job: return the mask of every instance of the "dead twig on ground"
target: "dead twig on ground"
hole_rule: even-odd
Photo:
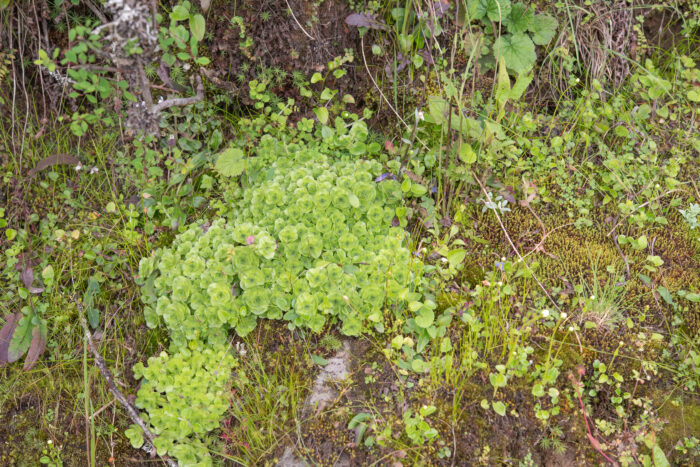
[[[95,346],[85,316],[83,308],[76,297],[73,297],[79,312],[79,319],[80,323],[83,328],[89,347],[94,357],[95,363],[104,379],[107,383],[109,391],[113,394],[115,398],[122,406],[133,423],[137,425],[143,432],[145,440],[141,448],[152,457],[156,456],[157,452],[153,442],[156,436],[152,434],[144,421],[140,418],[138,410],[134,407],[117,387],[115,383],[114,379],[105,362]],[[163,461],[170,467],[178,467],[177,462],[167,457],[162,457]]]

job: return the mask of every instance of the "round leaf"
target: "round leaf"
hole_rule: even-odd
[[[218,157],[216,164],[216,170],[223,176],[233,177],[241,175],[245,168],[245,160],[243,151],[241,149],[232,147],[225,150]]]
[[[530,38],[525,34],[508,34],[502,36],[496,40],[493,46],[494,56],[497,58],[504,57],[506,65],[509,69],[517,73],[521,73],[530,69],[534,64],[536,60],[535,46]]]
[[[558,25],[558,21],[552,16],[544,14],[538,14],[540,15],[535,15],[530,27],[528,28],[533,34],[532,41],[538,45],[545,45],[549,43],[555,35]]]

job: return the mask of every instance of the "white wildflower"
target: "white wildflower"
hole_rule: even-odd
[[[550,312],[548,311],[550,310],[545,309],[541,311],[541,315],[545,318],[547,318],[548,317]]]

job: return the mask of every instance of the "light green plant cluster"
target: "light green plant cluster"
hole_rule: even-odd
[[[254,329],[258,318],[285,319],[294,325],[320,332],[329,321],[340,320],[345,335],[360,335],[368,322],[379,331],[383,330],[383,308],[408,299],[415,279],[403,230],[392,225],[402,195],[399,184],[395,180],[373,181],[381,172],[381,164],[369,161],[331,162],[322,155],[308,161],[302,153],[297,157],[275,162],[258,185],[248,190],[233,212],[233,221],[216,220],[204,234],[200,226],[193,226],[178,237],[170,248],[141,261],[140,276],[146,278],[157,272],[145,290],[146,315],[149,325],[155,326],[161,318],[171,331],[172,347],[181,349],[194,340],[223,343],[228,329],[234,329],[242,337]]]
[[[225,387],[236,361],[224,345],[214,348],[196,349],[196,345],[191,345],[196,350],[182,349],[170,355],[164,351],[157,357],[149,358],[147,368],[140,362],[133,367],[135,379],[143,379],[136,401],[136,406],[148,412],[151,430],[156,437],[153,441],[159,455],[168,454],[178,459],[180,465],[212,465],[208,450],[201,437],[210,431],[218,427],[220,418],[228,408],[228,400],[225,393]],[[136,447],[144,443],[140,429],[133,424],[125,433]]]
[[[395,219],[401,212],[402,189],[398,181],[378,178],[383,169],[376,161],[334,161],[316,152],[301,149],[291,157],[281,158],[259,173],[232,210],[230,220],[218,219],[210,226],[194,225],[178,236],[170,247],[142,260],[139,267],[147,324],[153,328],[163,321],[170,333],[172,356],[165,353],[133,368],[137,378],[145,378],[137,397],[137,406],[148,411],[158,453],[174,455],[182,465],[195,465],[206,460],[206,448],[199,436],[215,428],[227,405],[222,392],[234,362],[227,352],[227,334],[232,329],[241,337],[253,331],[259,318],[288,320],[290,328],[298,327],[320,332],[326,325],[340,323],[343,335],[357,335],[370,329],[383,333],[387,309],[394,310],[397,316],[422,296],[416,291],[423,282],[421,263],[413,258],[406,245],[405,234]],[[135,445],[143,441],[134,426],[128,434]]]

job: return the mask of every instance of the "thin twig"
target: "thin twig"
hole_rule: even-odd
[[[508,242],[515,253],[541,289],[550,301],[560,313],[561,309],[551,296],[544,286],[535,275],[526,262],[523,257],[515,246],[497,211],[494,208],[493,212],[496,217],[501,228]],[[472,176],[477,182],[489,202],[492,202],[491,194],[486,191],[484,186],[473,170],[471,172]]]
[[[406,123],[387,98],[379,86],[371,73],[369,69],[364,50],[364,39],[365,38],[361,37],[361,49],[363,60],[364,65],[368,75],[370,78],[374,86],[377,90],[383,99],[402,124],[408,129],[412,128]],[[430,150],[426,143],[424,143],[418,136],[416,138],[426,150]]]
[[[288,1],[286,0],[285,1],[285,2],[292,17],[296,23],[300,28],[305,35],[310,39],[315,41],[316,39],[307,32],[297,19]]]
[[[196,94],[195,96],[186,98],[174,98],[163,101],[152,107],[152,111],[155,115],[167,108],[175,106],[184,106],[196,103],[202,101],[204,98],[204,89],[200,75],[196,75],[195,78],[197,83]]]
[[[628,217],[635,212],[649,204],[662,198],[674,192],[684,191],[680,189],[672,189],[638,206],[634,209],[620,218],[613,227],[607,235],[608,237],[612,234],[622,221]]]

